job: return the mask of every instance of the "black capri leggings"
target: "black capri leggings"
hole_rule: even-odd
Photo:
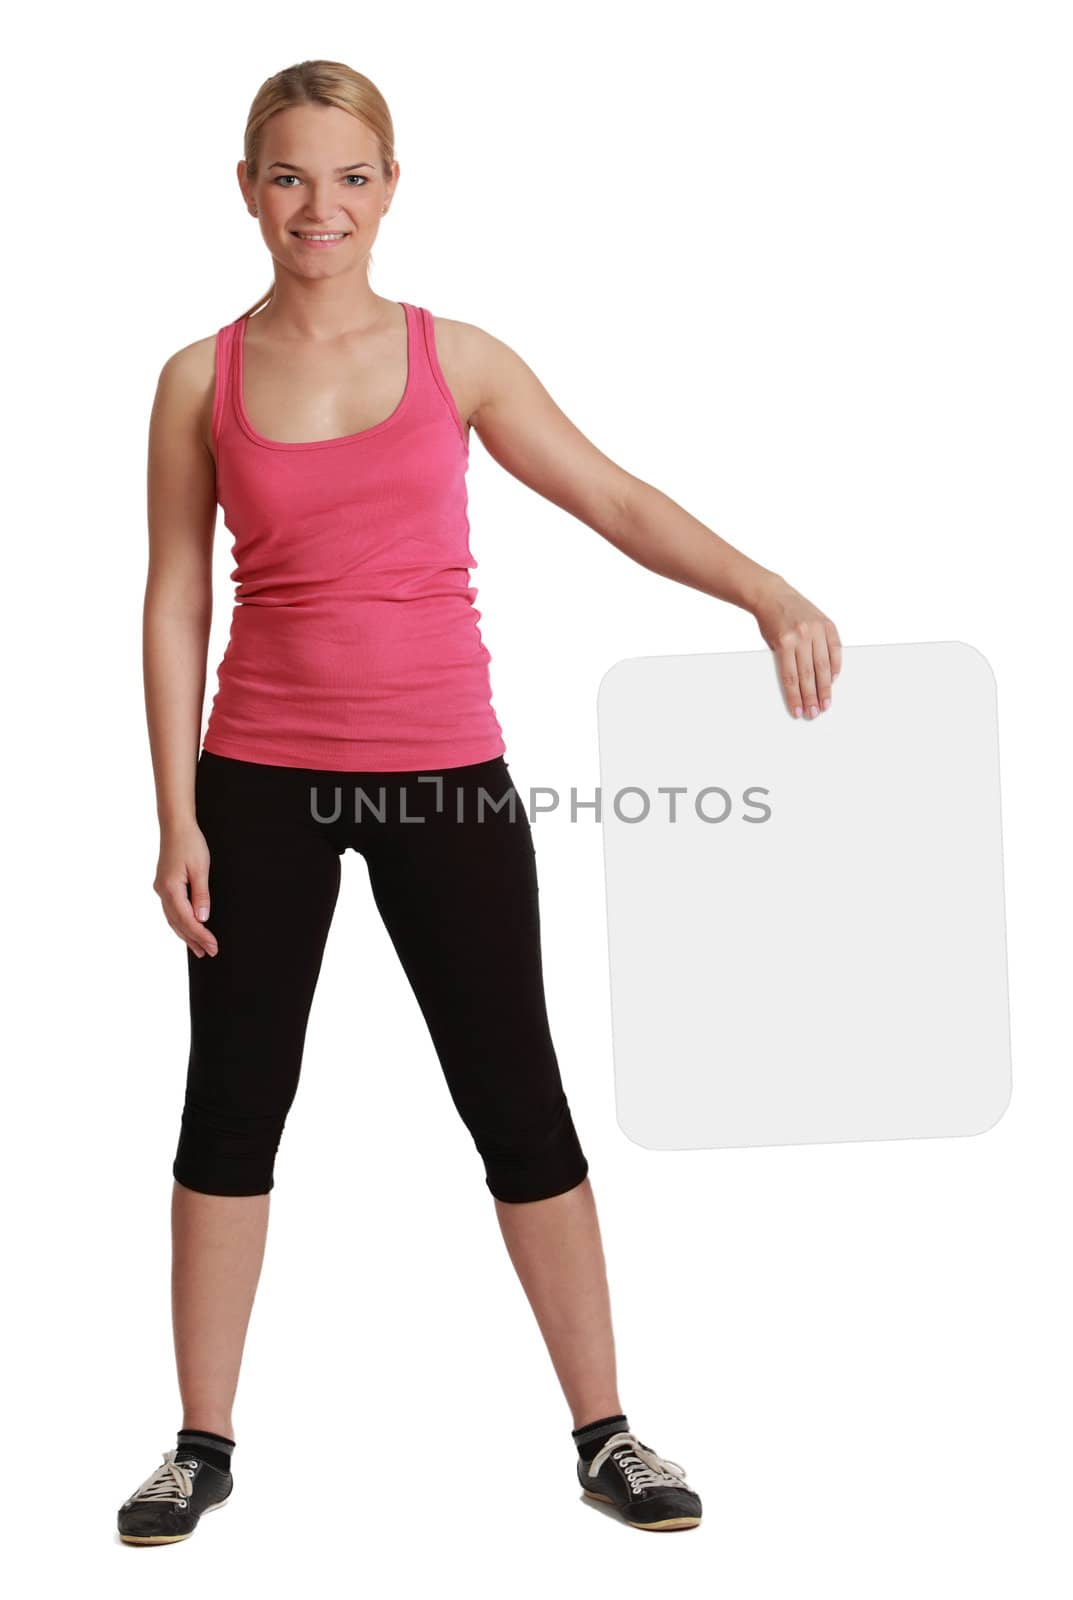
[[[536,863],[528,816],[502,756],[469,766],[414,772],[338,772],[251,763],[201,750],[196,774],[196,814],[210,851],[208,924],[220,946],[216,957],[188,955],[191,1037],[185,1098],[172,1176],[193,1191],[232,1196],[266,1193],[274,1186],[274,1164],[285,1121],[297,1089],[308,1017],[340,885],[342,851],[360,851],[367,863],[373,897],[426,1021],[451,1097],[484,1162],[487,1187],[500,1200],[521,1203],[550,1197],[579,1185],[588,1170],[565,1095],[547,1018],[542,972]]]

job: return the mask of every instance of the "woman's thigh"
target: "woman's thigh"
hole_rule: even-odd
[[[218,955],[199,958],[187,951],[191,1033],[183,1127],[175,1175],[194,1188],[222,1183],[209,1193],[261,1192],[271,1186],[271,1164],[287,1112],[296,1094],[308,1018],[341,880],[339,844],[311,824],[300,772],[236,761],[201,752],[197,781],[197,817],[210,851],[208,925],[218,941]]]
[[[500,1199],[541,1199],[580,1183],[587,1169],[572,1122],[549,1025],[543,977],[537,868],[530,824],[520,795],[512,795],[507,765],[501,759],[442,773],[442,809],[437,809],[433,788],[407,789],[407,813],[424,821],[366,826],[359,847],[367,859],[373,896],[426,1022],[452,1098],[485,1161],[488,1185]],[[481,788],[494,802],[481,807]]]

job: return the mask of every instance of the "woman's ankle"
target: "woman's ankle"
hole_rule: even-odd
[[[236,1437],[230,1419],[222,1420],[207,1420],[203,1412],[195,1421],[191,1421],[184,1417],[180,1425],[180,1431],[187,1432],[201,1432],[215,1434],[229,1440],[234,1441]]]

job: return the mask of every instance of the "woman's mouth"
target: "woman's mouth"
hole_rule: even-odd
[[[349,236],[348,232],[339,232],[303,231],[291,230],[292,236],[308,246],[314,248],[333,248]]]

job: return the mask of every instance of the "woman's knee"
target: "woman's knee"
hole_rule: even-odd
[[[205,1194],[243,1196],[268,1193],[274,1185],[274,1167],[287,1113],[252,1114],[210,1108],[188,1097],[183,1109],[179,1139],[172,1170],[173,1177],[185,1187]]]
[[[527,1202],[549,1198],[575,1188],[588,1174],[588,1162],[581,1146],[565,1094],[549,1120],[512,1133],[508,1136],[475,1135],[475,1141],[485,1165],[487,1186],[495,1198],[508,1202]]]

